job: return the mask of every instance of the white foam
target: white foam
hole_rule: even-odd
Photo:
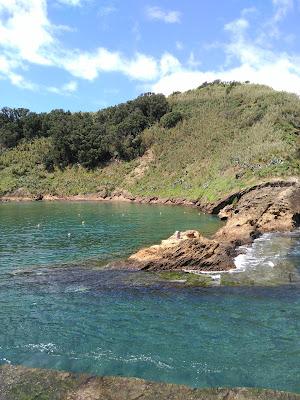
[[[0,358],[0,361],[2,361],[7,364],[11,364],[11,361],[6,358]]]
[[[30,343],[26,345],[23,346],[26,348],[33,350],[37,350],[41,352],[52,353],[53,353],[58,350],[57,349],[56,345],[52,343],[42,343],[34,344]]]
[[[97,349],[97,350],[91,353],[86,354],[85,356],[94,358],[95,360],[101,359],[118,361],[124,363],[135,363],[144,362],[152,364],[161,369],[172,369],[174,368],[170,365],[150,355],[141,354],[137,355],[120,356],[120,355],[115,354],[111,351],[104,351],[101,349]]]
[[[234,273],[243,272],[250,269],[255,270],[262,267],[269,268],[274,268],[286,255],[288,251],[289,246],[282,240],[282,236],[275,233],[268,233],[263,235],[254,241],[252,245],[246,246],[241,246],[238,250],[242,252],[234,260],[235,265],[235,269],[228,271],[230,273]]]
[[[89,291],[89,288],[81,285],[77,286],[73,286],[66,288],[65,292],[70,293],[84,292]]]

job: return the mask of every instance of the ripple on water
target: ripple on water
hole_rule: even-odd
[[[11,363],[104,375],[136,376],[147,379],[187,384],[191,386],[248,386],[267,387],[300,392],[299,380],[300,372],[299,360],[300,300],[298,284],[274,287],[245,287],[185,288],[161,283],[153,274],[106,271],[83,267],[81,260],[122,256],[141,246],[155,242],[178,229],[193,227],[208,232],[217,228],[216,220],[200,216],[187,209],[166,208],[79,204],[40,204],[0,206],[1,222],[6,234],[0,236],[1,263],[0,270],[0,363]],[[276,270],[278,262],[294,268],[299,267],[299,235],[263,236],[242,259],[258,271],[264,265],[271,270]],[[71,231],[71,240],[66,236]]]
[[[298,282],[300,278],[299,252],[300,244],[300,231],[296,231],[291,233],[266,233],[254,241],[252,245],[239,247],[240,254],[235,259],[236,270],[230,271],[231,274],[239,274],[241,277],[246,276],[251,277],[258,283],[276,282],[280,283],[293,282]]]

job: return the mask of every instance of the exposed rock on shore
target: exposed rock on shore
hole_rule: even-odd
[[[194,237],[188,237],[184,232],[181,238],[176,240],[174,235],[160,245],[152,246],[147,249],[143,249],[129,257],[129,264],[139,269],[148,270],[179,270],[224,271],[234,268],[234,258],[237,254],[238,245],[248,244],[265,232],[284,231],[289,231],[300,225],[300,187],[299,180],[294,179],[286,181],[274,181],[255,186],[230,196],[212,207],[210,212],[219,214],[221,219],[226,220],[226,225],[222,228],[210,239],[203,237],[199,232],[194,232]]]
[[[149,382],[140,379],[132,378],[110,377],[99,377],[48,370],[32,369],[21,367],[5,366],[0,367],[0,396],[1,400],[28,400],[32,399],[55,400],[132,400],[140,399],[147,400],[233,400],[296,400],[300,399],[300,395],[284,392],[278,392],[270,390],[250,389],[239,388],[233,389],[194,389],[179,385]]]
[[[35,200],[49,200],[100,201],[122,201],[153,204],[180,205],[194,206],[203,211],[218,215],[222,220],[226,220],[226,225],[222,228],[210,239],[204,237],[198,232],[194,232],[194,237],[189,237],[182,233],[180,239],[173,236],[161,243],[139,251],[130,257],[124,266],[134,269],[153,270],[176,270],[225,271],[235,268],[234,261],[238,246],[245,244],[249,244],[263,233],[275,231],[290,231],[300,225],[300,182],[298,178],[291,178],[287,180],[274,180],[256,185],[232,194],[214,204],[202,204],[198,200],[172,199],[161,199],[157,197],[136,197],[125,191],[116,191],[110,195],[101,193],[60,198],[56,196],[46,195],[39,195]],[[19,197],[20,193],[16,192],[12,197],[5,196],[1,200],[28,200],[27,197]]]

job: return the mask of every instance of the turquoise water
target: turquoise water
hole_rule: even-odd
[[[135,376],[153,380],[181,383],[199,387],[212,386],[243,386],[266,387],[300,392],[300,306],[299,285],[295,283],[274,287],[238,287],[188,288],[161,281],[155,274],[100,270],[95,268],[96,262],[124,256],[140,247],[157,241],[178,229],[195,228],[211,235],[220,223],[212,217],[200,215],[193,209],[119,204],[77,203],[0,204],[1,233],[0,238],[1,261],[0,268],[0,363],[24,364],[28,366],[52,368],[104,375]],[[284,254],[288,262],[300,268],[300,233],[291,236]]]
[[[199,214],[195,209],[178,207],[168,207],[119,203],[96,203],[90,202],[70,203],[57,202],[39,203],[24,203],[18,204],[8,203],[0,204],[0,237],[1,271],[36,266],[83,261],[101,260],[105,261],[130,255],[134,251],[141,247],[150,245],[173,234],[175,230],[198,229],[207,235],[214,233],[220,225],[218,218]]]

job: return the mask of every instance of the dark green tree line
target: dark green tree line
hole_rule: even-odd
[[[22,108],[17,109],[3,108],[0,112],[0,148],[4,149],[14,147],[21,141],[31,140],[37,137],[51,137],[53,145],[51,152],[45,159],[45,164],[48,169],[52,168],[56,165],[62,168],[77,163],[89,168],[93,168],[102,163],[114,158],[130,160],[142,154],[145,150],[142,143],[141,134],[143,130],[161,119],[163,115],[170,111],[168,103],[164,95],[160,94],[147,93],[131,101],[101,110],[95,113],[81,112],[72,113],[68,111],[54,110],[48,113],[42,113],[38,114]]]

